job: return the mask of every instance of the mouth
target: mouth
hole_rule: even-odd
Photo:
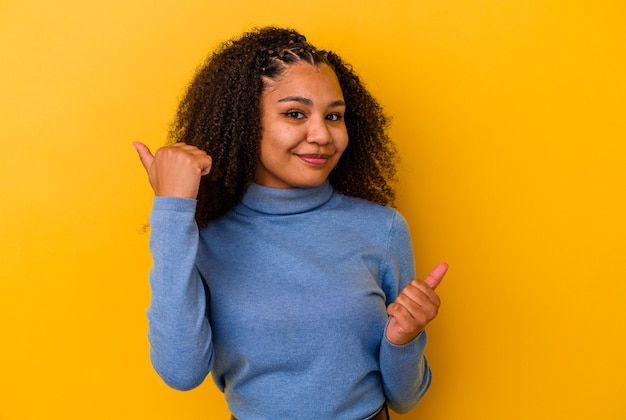
[[[298,155],[297,155],[300,159],[309,164],[315,166],[321,166],[325,165],[328,161],[330,157],[329,155],[323,154],[300,154]]]

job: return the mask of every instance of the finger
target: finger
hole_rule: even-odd
[[[386,330],[386,336],[389,341],[396,344],[403,344],[408,342],[414,338],[419,332],[423,330],[430,320],[425,313],[411,313],[405,306],[398,304],[391,304],[388,308],[389,315],[391,316],[389,323]]]
[[[201,176],[205,176],[205,175],[209,174],[212,166],[212,158],[205,154],[204,155],[199,163],[201,168]]]
[[[387,311],[388,315],[393,317],[394,316],[398,314],[398,311],[400,311],[402,307],[403,306],[398,303],[394,302],[387,306]]]
[[[422,307],[432,304],[436,306],[440,306],[440,299],[436,292],[425,282],[415,279],[404,288],[398,296],[398,298],[402,296],[409,299]]]
[[[424,281],[426,284],[434,290],[440,283],[446,273],[448,269],[448,265],[442,262],[435,267]]]
[[[133,142],[134,147],[138,153],[142,164],[145,170],[148,171],[152,164],[154,157],[147,146],[140,142]]]
[[[181,142],[179,142],[171,145],[170,147],[177,148],[197,158],[195,161],[198,166],[200,170],[200,175],[203,176],[209,174],[212,166],[212,158],[203,150],[198,148],[198,147]]]
[[[410,326],[414,321],[414,317],[407,308],[400,304],[393,303],[388,306],[388,314],[394,321],[395,327],[406,332],[410,331]]]
[[[403,289],[394,302],[405,308],[412,315],[423,313],[428,314],[436,314],[440,305],[440,301],[435,292],[424,283],[419,284],[416,286],[412,283]]]

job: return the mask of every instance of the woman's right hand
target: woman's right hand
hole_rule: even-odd
[[[149,181],[156,196],[166,196],[196,199],[198,194],[201,177],[209,173],[212,165],[212,158],[203,151],[194,146],[183,143],[176,143],[158,149],[153,156],[146,144],[135,142],[133,144],[148,175]]]

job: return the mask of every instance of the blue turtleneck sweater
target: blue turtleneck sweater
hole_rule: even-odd
[[[406,345],[393,345],[383,336],[388,319],[386,307],[414,276],[413,254],[409,232],[404,218],[395,210],[336,193],[328,182],[319,187],[308,189],[274,189],[252,184],[240,204],[227,214],[199,230],[194,220],[195,200],[155,196],[151,218],[151,249],[154,264],[150,276],[152,295],[148,314],[152,364],[165,382],[177,389],[190,389],[200,384],[210,371],[217,385],[225,394],[230,410],[240,419],[366,419],[373,415],[385,401],[397,412],[407,412],[421,399],[430,384],[431,374],[423,354],[426,340],[424,332]]]

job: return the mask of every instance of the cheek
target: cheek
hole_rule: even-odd
[[[346,129],[343,129],[336,138],[335,141],[335,145],[337,149],[337,150],[342,152],[346,149],[349,142],[348,134]]]
[[[262,164],[267,167],[271,167],[275,169],[278,169],[286,164],[286,160],[291,156],[292,145],[287,141],[284,133],[278,132],[266,132],[261,140],[259,158]]]
[[[281,126],[279,127],[275,127],[269,128],[263,132],[263,136],[261,140],[261,146],[265,144],[265,148],[276,153],[280,152],[284,152],[292,148],[298,144],[301,137],[301,135],[297,130],[292,127],[286,126]]]

